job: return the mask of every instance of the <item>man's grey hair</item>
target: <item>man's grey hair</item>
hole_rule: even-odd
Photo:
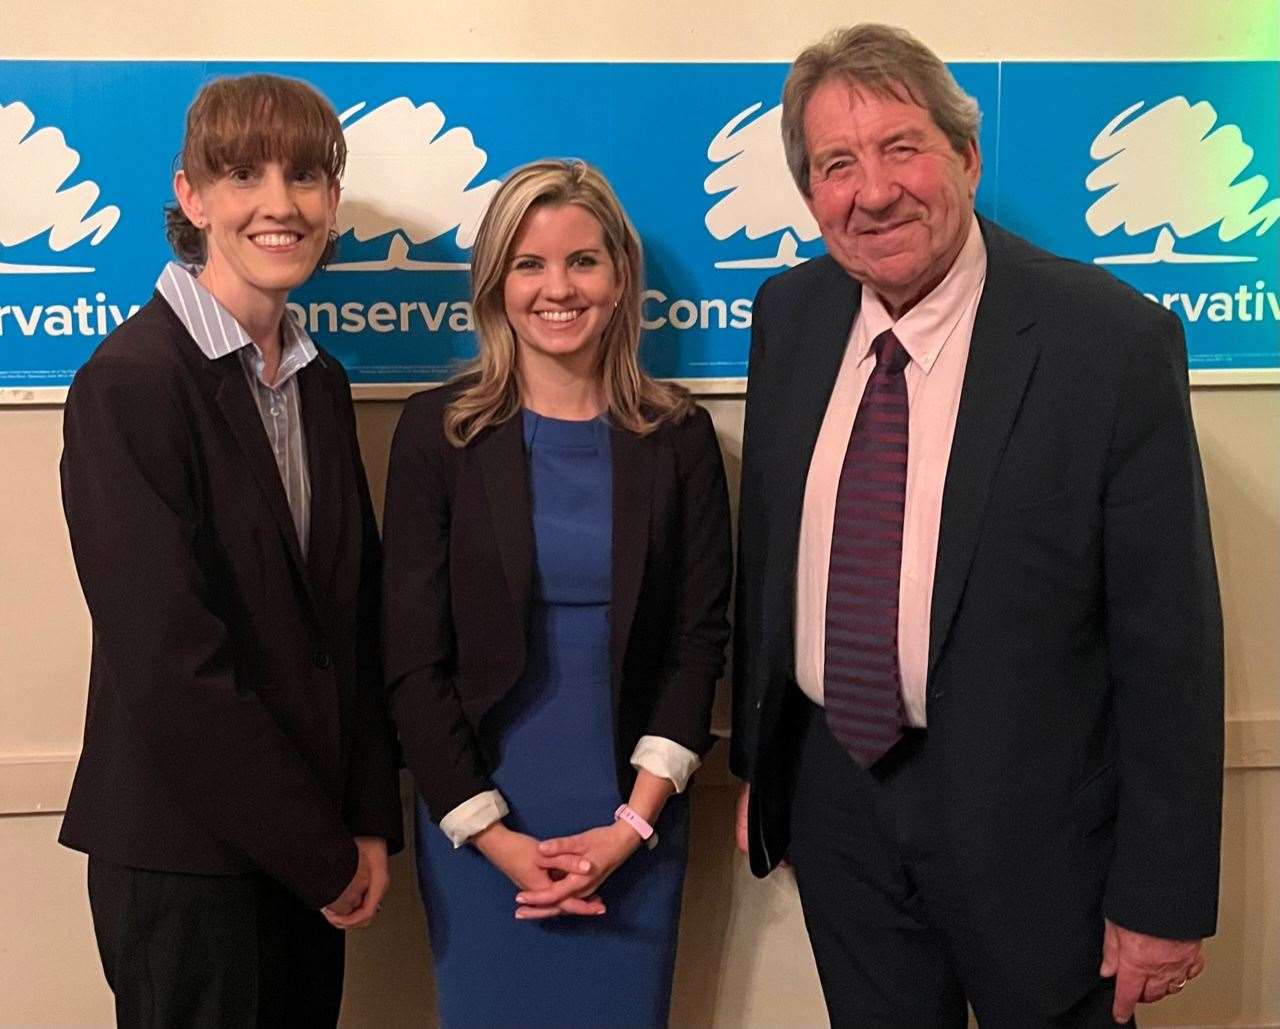
[[[787,164],[802,194],[809,197],[809,164],[804,131],[804,109],[815,90],[827,80],[840,80],[876,95],[911,102],[925,108],[956,152],[961,154],[970,142],[976,141],[981,117],[976,100],[961,89],[944,62],[907,31],[886,25],[868,23],[834,31],[818,43],[806,48],[795,60],[784,84],[781,129]]]

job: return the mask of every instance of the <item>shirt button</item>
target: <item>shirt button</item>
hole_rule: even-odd
[[[331,667],[332,663],[332,657],[327,651],[321,650],[315,653],[314,658],[314,663],[316,667],[323,670]]]

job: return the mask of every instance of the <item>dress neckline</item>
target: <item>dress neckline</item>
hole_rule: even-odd
[[[599,415],[590,419],[563,419],[542,415],[526,408],[522,410],[523,434],[526,447],[531,448],[536,444],[564,447],[597,449],[600,445],[607,445],[609,427],[604,415]]]
[[[545,415],[524,406],[521,410],[525,421],[531,420],[542,421],[567,425],[588,425],[602,420],[606,417],[603,412],[589,418],[581,419],[571,419]]]

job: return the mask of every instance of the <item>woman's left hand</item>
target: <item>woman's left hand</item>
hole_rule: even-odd
[[[591,870],[586,873],[569,873],[549,888],[522,891],[516,895],[517,908],[516,918],[527,919],[552,917],[559,913],[556,906],[569,897],[588,897],[596,894],[604,881],[640,847],[643,841],[631,827],[620,821],[606,826],[597,827],[574,835],[546,840],[539,843],[538,865],[548,869],[560,867],[555,858],[567,854],[578,855],[590,862]]]

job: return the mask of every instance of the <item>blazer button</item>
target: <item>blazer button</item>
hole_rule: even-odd
[[[314,659],[314,663],[317,668],[322,669],[327,669],[331,667],[332,663],[332,657],[327,651],[322,650],[315,652]]]

